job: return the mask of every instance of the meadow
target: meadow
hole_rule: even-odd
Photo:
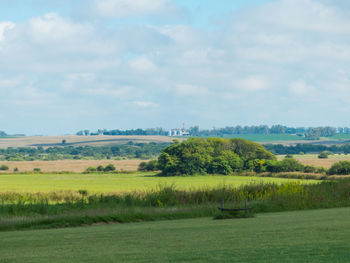
[[[23,231],[0,232],[0,262],[7,262],[163,262],[289,262],[347,262],[349,258],[350,229],[350,208],[329,209],[259,214],[254,218],[227,220],[214,220],[208,217],[204,218],[151,222],[145,222],[134,224],[112,224],[87,227]]]
[[[87,190],[88,192],[103,193],[115,192],[113,193],[150,190],[159,188],[159,186],[174,185],[180,189],[196,189],[206,187],[217,187],[221,185],[238,186],[249,184],[268,183],[277,183],[279,184],[289,182],[316,183],[316,180],[305,180],[247,176],[224,176],[220,175],[210,176],[202,176],[204,175],[192,176],[159,177],[153,172],[144,173],[140,172],[134,172],[132,173],[107,173],[95,174],[91,173],[87,174],[77,173],[26,173],[0,174],[0,192],[45,192],[60,191],[64,190],[69,191]]]
[[[301,155],[299,154],[297,155],[293,155],[293,159],[294,158],[299,161],[303,164],[306,165],[310,165],[319,167],[323,167],[327,169],[331,167],[334,163],[341,161],[350,161],[350,155],[346,154],[335,154],[329,155],[327,159],[318,158],[318,154],[305,154]],[[286,156],[284,155],[281,155],[277,156],[279,160],[281,160]]]

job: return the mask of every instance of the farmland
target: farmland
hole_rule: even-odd
[[[0,233],[0,261],[7,262],[117,262],[265,262],[347,262],[349,257],[349,248],[350,236],[348,232],[350,225],[350,208],[302,211],[277,213],[259,214],[254,218],[229,220],[214,220],[210,218],[206,218],[136,223],[138,224],[113,224],[88,227],[27,231],[4,232]]]
[[[106,136],[102,135],[96,136],[86,136],[69,135],[65,136],[29,136],[9,138],[0,138],[0,148],[17,147],[36,147],[40,146],[45,147],[62,146],[62,141],[65,140],[65,145],[68,146],[86,146],[84,145],[98,146],[116,144],[124,144],[130,141],[137,143],[145,143],[154,142],[158,143],[165,142],[171,142],[174,138],[166,136]]]
[[[43,172],[62,172],[66,171],[73,172],[81,172],[85,171],[88,167],[102,165],[104,166],[110,164],[114,165],[118,171],[136,171],[140,162],[144,160],[132,159],[129,160],[67,160],[45,161],[0,161],[0,165],[6,165],[9,167],[9,171],[13,171],[17,167],[19,172],[31,172],[35,168],[39,168]],[[7,171],[1,171],[0,174],[6,172]]]
[[[341,161],[350,161],[350,155],[344,154],[337,154],[329,155],[327,159],[322,159],[318,158],[318,154],[305,154],[303,155],[293,155],[293,157],[305,165],[309,165],[327,168],[327,169],[331,167],[334,163]],[[280,159],[284,159],[284,155],[281,155],[277,157]]]
[[[75,191],[83,189],[92,192],[102,192],[106,193],[111,192],[120,192],[141,191],[155,189],[162,185],[174,185],[180,189],[194,189],[206,187],[216,187],[222,185],[230,185],[237,186],[264,182],[265,183],[273,182],[278,183],[294,182],[313,183],[318,181],[310,180],[284,179],[276,178],[263,178],[243,176],[203,176],[159,177],[155,176],[155,173],[140,173],[137,172],[129,174],[83,174],[79,173],[57,174],[52,173],[46,174],[37,174],[33,173],[25,174],[0,174],[0,192],[45,192],[65,190],[68,191],[70,190]]]

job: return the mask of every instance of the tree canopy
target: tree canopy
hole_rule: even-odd
[[[223,174],[228,174],[237,171],[250,170],[254,169],[254,161],[259,160],[275,160],[276,158],[273,154],[269,152],[260,144],[243,139],[201,138],[191,138],[180,143],[179,142],[175,142],[163,150],[158,159],[158,167],[164,175],[193,174],[218,173]]]

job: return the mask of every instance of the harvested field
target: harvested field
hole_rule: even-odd
[[[116,144],[124,144],[132,140],[135,143],[145,143],[154,142],[158,143],[167,142],[172,142],[173,137],[163,136],[107,136],[103,135],[95,136],[83,136],[69,135],[67,136],[33,136],[10,138],[0,138],[0,148],[17,147],[36,147],[40,146],[45,147],[62,146],[62,141],[66,140],[65,146],[82,146],[87,145],[98,146]]]
[[[341,161],[350,161],[350,155],[340,154],[329,155],[328,159],[320,159],[318,158],[318,154],[307,154],[303,155],[293,155],[293,157],[305,165],[309,165],[327,168],[327,169],[331,167],[334,163]],[[277,157],[280,159],[284,159],[284,155],[281,155]]]
[[[75,172],[83,172],[87,168],[91,166],[96,167],[99,165],[104,165],[113,164],[117,170],[132,171],[136,171],[140,162],[145,160],[132,159],[134,160],[68,160],[46,161],[5,161],[0,162],[0,165],[6,165],[9,167],[9,171],[2,171],[2,173],[12,171],[16,166],[20,172],[24,172],[33,171],[34,168],[39,168],[43,172],[60,172],[64,171]]]

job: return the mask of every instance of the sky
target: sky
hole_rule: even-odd
[[[74,133],[80,130],[148,128],[155,127],[172,128],[198,125],[202,128],[208,128],[241,125],[279,124],[296,127],[303,126],[350,126],[350,1],[343,0],[72,0],[0,0],[0,129],[11,134],[16,133],[54,135]]]

